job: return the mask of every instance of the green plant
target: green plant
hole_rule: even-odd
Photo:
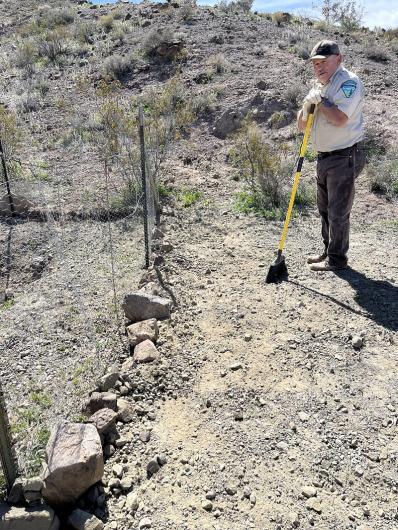
[[[113,55],[106,58],[104,62],[103,69],[103,73],[106,79],[107,78],[113,79],[121,81],[126,75],[132,71],[135,65],[135,61],[133,55],[125,56],[125,57],[118,55]]]
[[[380,158],[374,159],[368,164],[367,172],[369,179],[371,192],[383,194],[391,198],[398,197],[398,149],[392,149]]]
[[[19,43],[13,60],[15,61],[16,66],[20,68],[25,68],[28,72],[33,72],[35,63],[37,59],[38,55],[38,51],[36,46],[33,40],[29,39],[30,40],[25,40]]]
[[[5,311],[6,311],[12,307],[15,304],[15,300],[13,299],[9,299],[0,304],[0,312]]]
[[[286,147],[282,145],[279,149],[273,150],[265,140],[261,131],[256,123],[247,118],[236,137],[235,144],[229,154],[229,159],[234,166],[238,168],[242,177],[246,184],[247,191],[251,196],[256,211],[262,212],[275,211],[286,203],[286,193],[284,189],[284,185],[292,169],[292,164],[286,161]]]
[[[40,27],[53,29],[59,26],[64,26],[72,24],[74,21],[74,14],[72,10],[67,8],[58,8],[52,9],[47,6],[44,8],[42,8],[36,20],[36,22]]]
[[[208,58],[207,64],[216,72],[214,73],[220,74],[226,72],[230,66],[224,55],[220,53],[212,56]]]
[[[370,126],[365,129],[364,146],[366,157],[367,163],[373,160],[383,156],[386,152],[388,147],[383,135],[383,131],[376,126]]]
[[[202,196],[202,193],[194,189],[186,189],[181,191],[178,195],[178,199],[180,203],[181,203],[183,207],[188,207],[193,205],[197,203]]]
[[[361,25],[364,11],[362,6],[355,0],[323,0],[321,8],[321,12],[325,19],[328,25],[331,24],[338,23],[345,32],[353,31],[358,29]]]
[[[104,15],[99,19],[99,23],[102,28],[107,32],[109,32],[113,29],[114,25],[114,16],[111,14],[107,14],[109,15]]]
[[[33,403],[37,404],[40,408],[48,408],[51,406],[52,402],[51,398],[43,391],[32,391],[30,395],[30,397]]]
[[[57,29],[49,31],[42,36],[38,41],[38,53],[40,57],[46,58],[50,61],[55,62],[57,61],[60,55],[66,52],[66,40],[67,34],[63,28],[57,28]]]
[[[307,161],[312,162],[316,161],[317,157],[317,152],[309,149],[307,149],[304,157]]]

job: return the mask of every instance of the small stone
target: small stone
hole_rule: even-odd
[[[231,484],[227,484],[225,487],[225,492],[226,490],[227,494],[231,495],[231,496],[236,494],[237,492],[237,487],[235,485]]]
[[[213,490],[211,490],[207,492],[206,497],[207,500],[214,500],[216,497],[216,492]]]
[[[250,488],[247,486],[245,486],[243,491],[243,495],[244,497],[249,499],[252,493],[251,488]]]
[[[152,459],[147,465],[147,472],[149,476],[151,476],[158,472],[160,468],[159,464],[157,460],[158,459]]]
[[[148,518],[143,518],[139,523],[139,530],[146,528],[151,528],[152,526],[152,521]]]
[[[128,494],[126,498],[126,503],[125,505],[127,509],[131,511],[135,511],[137,510],[139,506],[139,502],[138,497],[136,492],[132,492]]]
[[[151,432],[149,431],[145,431],[141,433],[140,433],[139,437],[142,442],[146,443],[150,440],[151,436]]]
[[[244,336],[244,340],[247,342],[251,341],[252,339],[252,334],[248,333],[247,332]]]
[[[242,369],[243,367],[241,363],[239,362],[237,362],[230,365],[229,369],[232,371],[236,371]]]
[[[243,421],[244,417],[242,412],[240,411],[238,411],[234,413],[234,417],[235,421]]]
[[[354,472],[357,476],[362,477],[364,473],[364,469],[359,465],[357,465],[354,470]]]
[[[133,481],[132,477],[123,477],[120,482],[120,486],[123,491],[127,491],[131,489],[133,482]]]
[[[357,335],[352,338],[352,345],[355,349],[359,349],[358,350],[362,348],[364,342],[363,337]]]
[[[250,496],[250,503],[254,506],[256,503],[256,495],[252,493]]]
[[[112,370],[102,377],[100,379],[98,382],[99,387],[102,392],[106,392],[110,389],[113,388],[116,382],[120,377],[120,372],[116,370]]]
[[[303,496],[307,498],[314,497],[317,495],[317,491],[315,487],[311,486],[304,486],[301,491]]]
[[[309,498],[306,502],[306,508],[314,511],[318,513],[322,513],[322,510],[320,502],[315,497],[311,497],[313,498]]]
[[[296,528],[300,526],[299,514],[296,512],[290,512],[289,515],[289,520],[294,528]]]
[[[157,456],[157,460],[160,466],[162,466],[166,464],[167,463],[167,459],[166,455],[162,454]]]
[[[307,422],[310,418],[310,416],[306,413],[302,411],[298,413],[299,419],[303,422]]]
[[[206,510],[206,512],[211,512],[213,508],[213,503],[211,501],[207,500],[207,501],[202,502],[202,506],[203,510]]]
[[[121,478],[123,474],[123,467],[119,464],[115,464],[112,469],[113,475],[119,478]]]
[[[288,443],[284,441],[280,441],[282,442],[278,442],[276,446],[277,448],[283,451],[287,451],[289,447]]]

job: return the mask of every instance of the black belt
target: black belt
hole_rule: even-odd
[[[340,156],[349,156],[351,152],[356,146],[361,144],[361,142],[359,142],[349,147],[341,149],[328,152],[319,152],[317,153],[318,157],[318,160],[321,160],[327,157],[335,155]]]

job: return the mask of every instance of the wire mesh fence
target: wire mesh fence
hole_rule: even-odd
[[[39,472],[50,430],[61,418],[82,422],[81,401],[93,388],[99,376],[112,364],[123,360],[128,354],[124,339],[124,318],[119,307],[123,294],[136,288],[144,264],[149,264],[151,245],[150,238],[156,215],[154,183],[146,164],[145,186],[139,184],[133,174],[141,174],[136,159],[129,175],[127,165],[119,166],[118,151],[109,158],[100,156],[96,150],[89,153],[69,153],[69,159],[55,156],[34,164],[25,164],[14,155],[5,153],[4,160],[10,170],[6,180],[4,168],[0,171],[0,258],[0,343],[3,354],[0,372],[12,434],[15,444],[20,472],[27,476]],[[79,156],[91,163],[79,166]],[[145,248],[145,232],[149,242]]]

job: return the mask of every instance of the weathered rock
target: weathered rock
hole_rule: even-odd
[[[359,336],[354,336],[352,339],[352,346],[356,349],[358,350],[362,348],[364,342],[363,337]]]
[[[148,518],[143,518],[139,523],[139,530],[146,528],[151,528],[152,524],[151,520]]]
[[[159,471],[160,467],[159,463],[158,463],[157,459],[152,459],[147,465],[147,472],[149,477],[153,475]]]
[[[153,343],[149,340],[145,340],[137,345],[134,350],[133,356],[134,360],[140,363],[145,363],[152,362],[158,359],[160,355],[157,349]]]
[[[102,434],[106,432],[114,426],[118,417],[118,413],[110,409],[104,408],[106,409],[101,409],[96,412],[89,418],[89,422],[94,424],[97,429],[99,434]]]
[[[215,122],[212,132],[215,136],[219,138],[224,139],[229,135],[234,132],[240,127],[245,114],[240,110],[229,109],[222,114]]]
[[[160,320],[170,318],[170,311],[171,301],[167,299],[143,293],[134,293],[125,295],[122,305],[126,317],[133,322],[143,321],[152,318]]]
[[[134,408],[127,400],[123,399],[118,399],[117,402],[117,409],[119,418],[122,422],[127,423],[132,421],[136,415],[136,412]]]
[[[213,508],[213,503],[209,500],[205,500],[207,501],[202,502],[202,509],[207,510],[205,511],[211,512]]]
[[[54,505],[59,505],[73,502],[92,485],[102,478],[104,469],[103,456],[100,438],[96,428],[93,424],[64,423],[59,424],[52,433],[46,448],[46,467],[43,478],[44,486],[42,493],[45,500]]]
[[[40,477],[34,477],[27,479],[23,486],[23,493],[25,498],[28,503],[36,501],[41,499],[41,491],[43,487],[43,482]]]
[[[11,504],[17,504],[23,501],[24,497],[23,492],[23,482],[22,478],[17,478],[14,482],[9,494],[7,498],[7,502]]]
[[[103,522],[93,515],[80,509],[75,509],[71,514],[68,519],[68,523],[73,529],[78,530],[103,530],[104,526]]]
[[[322,513],[322,508],[320,502],[314,497],[312,497],[307,500],[306,505],[307,509],[313,510],[314,511],[318,513]]]
[[[140,322],[138,322],[127,327],[127,333],[130,346],[133,347],[142,342],[146,340],[149,340],[155,343],[157,341],[159,332],[158,329],[157,320],[153,318]]]
[[[302,487],[302,492],[303,496],[307,498],[314,497],[317,495],[317,491],[315,487],[309,486],[306,486]]]
[[[106,392],[110,389],[113,388],[118,379],[119,379],[120,375],[119,371],[114,368],[108,372],[108,373],[101,377],[99,381],[98,380],[98,385],[100,389],[102,392]]]
[[[6,503],[0,503],[0,530],[58,530],[60,526],[59,521],[52,508],[48,506],[44,505],[33,507],[23,507],[11,506]]]
[[[14,212],[19,215],[27,215],[34,207],[34,203],[24,196],[20,194],[11,194],[13,204]],[[9,196],[6,194],[0,197],[0,216],[6,216],[11,215],[11,211],[9,199]]]
[[[131,511],[135,511],[138,509],[139,505],[139,500],[136,492],[132,492],[127,495],[126,499],[126,503],[125,505],[127,509]]]
[[[109,392],[93,392],[88,399],[83,407],[83,411],[89,414],[93,414],[99,410],[106,408],[111,410],[116,411],[117,402],[117,398],[116,394]]]

